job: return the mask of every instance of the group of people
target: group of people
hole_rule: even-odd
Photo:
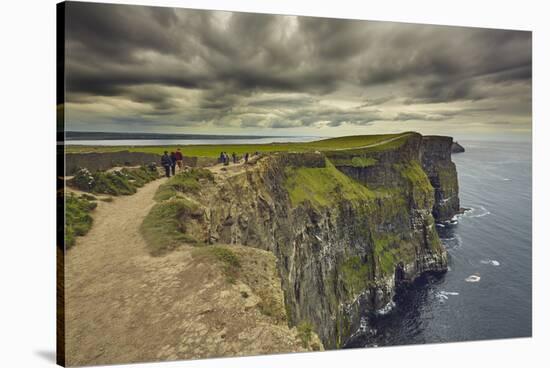
[[[168,154],[168,151],[164,151],[164,155],[161,158],[161,165],[164,168],[166,177],[170,177],[171,175],[175,175],[176,169],[176,165],[181,171],[183,168],[183,155],[179,147],[177,150]]]
[[[235,164],[239,163],[241,159],[239,157],[234,151],[231,156],[231,157],[225,152],[221,152],[219,158],[218,157],[218,162],[223,164],[225,165],[229,165],[230,161],[231,161]],[[249,158],[249,154],[248,152],[243,155],[243,156],[245,164],[248,163]],[[258,155],[260,153],[256,152],[255,151],[254,155]]]
[[[176,172],[176,166],[181,170],[183,170],[183,155],[179,147],[175,152],[168,153],[168,151],[164,151],[164,153],[161,158],[161,166],[164,168],[166,177],[174,176]],[[231,160],[235,164],[240,163],[241,157],[240,159],[234,151],[230,157],[226,152],[221,152],[218,160],[218,162],[228,166]],[[248,152],[243,155],[245,165],[248,162],[250,156]],[[259,152],[256,152],[252,155],[256,156],[259,155]]]

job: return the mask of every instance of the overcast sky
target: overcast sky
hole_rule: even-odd
[[[532,44],[530,32],[421,25],[398,23],[207,11],[106,4],[68,3],[66,17],[66,130],[178,133],[338,136],[415,130],[425,134],[443,134],[464,137],[484,136],[527,137],[531,131],[531,108]]]

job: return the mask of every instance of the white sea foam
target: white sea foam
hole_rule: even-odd
[[[441,304],[445,303],[445,301],[449,299],[449,296],[457,296],[460,294],[457,292],[451,292],[445,291],[441,291],[437,293],[436,292],[435,296],[439,301]]]
[[[478,218],[486,216],[492,213],[483,206],[478,207],[480,208],[472,208],[472,210],[470,211],[465,212],[464,216],[465,215],[467,217],[474,218]]]
[[[500,262],[499,262],[495,260],[481,260],[483,261],[479,261],[483,264],[489,264],[493,266],[500,266]]]
[[[445,295],[457,296],[460,294],[457,292],[451,292],[445,291],[441,291],[440,294]]]
[[[468,276],[465,280],[467,282],[473,283],[481,281],[480,280],[480,276],[476,275],[472,275]]]
[[[367,319],[365,317],[361,317],[360,321],[360,325],[359,330],[361,332],[366,332],[368,324],[367,323]]]
[[[385,315],[389,313],[395,307],[395,303],[392,301],[391,301],[384,306],[376,311],[376,314],[381,315]]]

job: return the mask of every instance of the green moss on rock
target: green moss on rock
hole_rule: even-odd
[[[310,201],[314,207],[321,207],[330,205],[340,198],[351,200],[357,200],[373,198],[375,194],[366,187],[355,181],[340,171],[327,159],[325,168],[287,168],[285,171],[286,178],[284,185],[289,194],[292,205],[297,206],[306,201]]]
[[[363,262],[359,256],[353,256],[343,261],[341,268],[342,279],[347,290],[351,292],[352,295],[355,295],[361,292],[367,288],[369,284],[370,272],[368,264]]]

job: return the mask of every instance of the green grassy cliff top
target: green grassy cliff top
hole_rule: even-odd
[[[387,145],[390,147],[403,143],[403,140],[398,138],[413,134],[410,132],[395,134],[369,135],[361,135],[333,138],[310,142],[258,144],[231,144],[209,145],[197,145],[181,146],[177,145],[165,146],[91,146],[67,145],[66,151],[68,153],[103,152],[115,152],[120,151],[143,152],[161,154],[166,150],[173,151],[178,147],[180,147],[184,155],[202,157],[218,157],[221,151],[226,152],[230,154],[234,152],[239,155],[246,153],[261,152],[295,152],[328,151],[352,149],[360,149],[366,146],[376,145],[370,149],[382,149]]]

